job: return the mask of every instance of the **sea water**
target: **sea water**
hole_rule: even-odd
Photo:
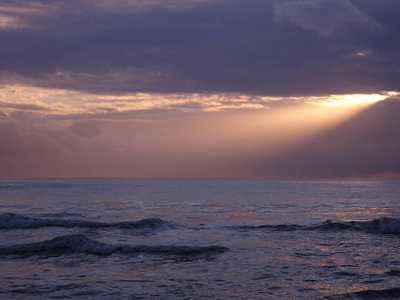
[[[0,185],[0,298],[19,299],[274,299],[400,299],[400,179],[266,180],[262,179],[31,179],[9,180],[2,179]]]

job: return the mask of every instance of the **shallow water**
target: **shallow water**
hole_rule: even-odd
[[[18,299],[68,298],[107,299],[321,299],[400,299],[400,200],[400,180],[273,180],[239,179],[93,179],[27,180],[0,180],[0,297]]]

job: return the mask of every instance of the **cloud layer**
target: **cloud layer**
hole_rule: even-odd
[[[347,27],[357,26],[375,28],[379,27],[378,23],[366,15],[355,6],[348,0],[338,0],[334,1],[328,0],[321,0],[317,1],[309,0],[295,0],[297,1],[284,2],[276,6],[274,13],[275,21],[279,24],[286,22],[290,22],[301,27],[303,30],[316,32],[323,35],[331,35],[337,31],[343,30]]]
[[[399,59],[400,23],[398,19],[400,7],[396,1],[386,0],[377,2],[341,0],[335,1],[320,0],[269,1],[253,0],[244,2],[239,0],[179,1],[87,1],[83,0],[61,1],[4,1],[0,2],[0,66],[1,82],[11,84],[19,83],[44,87],[77,90],[98,93],[154,92],[171,93],[234,92],[269,95],[370,93],[398,89],[400,63]]]

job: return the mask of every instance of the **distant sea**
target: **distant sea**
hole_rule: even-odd
[[[238,179],[2,179],[0,185],[0,299],[400,299],[400,179],[296,179],[290,180]]]

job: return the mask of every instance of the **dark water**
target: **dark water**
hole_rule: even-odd
[[[49,180],[0,180],[0,298],[25,299],[232,299],[400,299],[400,180],[275,180],[231,179],[53,179]]]

